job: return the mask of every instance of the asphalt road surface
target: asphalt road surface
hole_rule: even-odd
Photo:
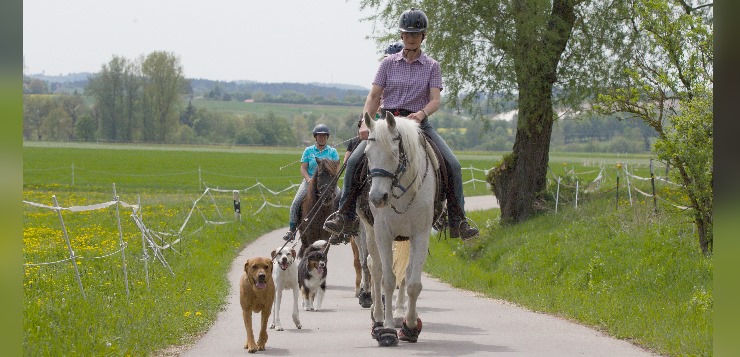
[[[609,337],[596,330],[556,317],[523,309],[505,301],[489,299],[470,292],[454,288],[426,275],[422,277],[423,288],[417,304],[423,328],[417,343],[399,342],[398,347],[380,347],[370,335],[371,328],[370,309],[362,308],[354,294],[355,275],[351,245],[336,245],[330,247],[326,293],[321,311],[300,311],[301,329],[296,329],[291,317],[293,299],[290,291],[284,291],[280,315],[284,331],[269,330],[266,351],[257,351],[257,355],[280,356],[405,356],[409,355],[432,356],[487,356],[496,355],[543,356],[655,356],[652,353],[622,340]],[[270,252],[283,244],[282,237],[287,228],[268,233],[246,247],[234,261],[229,275],[231,290],[225,307],[210,330],[198,341],[180,355],[185,356],[247,356],[247,351],[243,348],[246,338],[238,296],[238,283],[246,259],[255,256],[270,256]],[[466,210],[485,209],[497,207],[494,196],[466,197]],[[259,314],[253,315],[256,338],[259,332]]]

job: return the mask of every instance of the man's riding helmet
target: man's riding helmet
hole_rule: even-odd
[[[324,124],[318,124],[314,127],[313,132],[314,139],[318,134],[325,134],[330,135],[330,131],[328,126]]]
[[[404,45],[402,41],[398,41],[398,42],[392,44],[387,47],[384,52],[385,55],[391,55],[399,52],[404,49]]]
[[[427,28],[428,24],[427,16],[420,10],[413,8],[409,10],[404,11],[400,17],[399,22],[399,30],[402,32],[425,32]]]

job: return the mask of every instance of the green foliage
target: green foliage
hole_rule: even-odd
[[[655,151],[659,158],[673,166],[681,169],[674,171],[673,177],[677,182],[682,182],[687,193],[690,198],[693,211],[688,212],[694,217],[699,229],[706,231],[706,236],[699,238],[704,240],[702,247],[706,252],[711,252],[713,245],[713,97],[712,91],[705,90],[696,92],[691,100],[683,101],[681,114],[669,117],[670,125],[665,128],[665,135],[655,144]]]
[[[497,184],[496,179],[500,176],[502,171],[513,170],[515,166],[516,162],[516,154],[512,153],[508,153],[503,155],[503,156],[500,160],[495,162],[493,166],[488,172],[486,178],[487,183],[490,185],[491,191],[495,193]]]
[[[713,2],[694,7],[685,3],[665,0],[640,0],[630,8],[633,25],[629,27],[632,45],[619,56],[625,59],[625,68],[615,74],[611,89],[598,96],[595,108],[600,113],[619,113],[636,117],[654,128],[660,140],[655,149],[659,156],[676,167],[690,200],[702,251],[707,255],[712,249],[712,206],[711,165],[712,111],[711,106],[713,75]]]
[[[628,209],[615,210],[612,195],[597,196],[577,209],[563,207],[558,211],[540,215],[522,224],[501,226],[497,210],[468,213],[469,217],[483,228],[480,239],[465,243],[452,239],[432,242],[424,271],[459,288],[480,292],[491,298],[503,299],[532,310],[545,312],[577,321],[642,346],[663,355],[712,355],[713,259],[699,253],[691,225],[678,213],[670,212],[654,215],[650,204],[640,203]]]
[[[171,135],[179,116],[180,94],[185,80],[183,76],[183,70],[178,57],[171,53],[156,51],[149,54],[141,63],[143,101],[144,129],[152,129],[154,131],[144,130],[143,136],[146,141],[155,141],[163,143],[172,142]]]

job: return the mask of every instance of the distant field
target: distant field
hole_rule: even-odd
[[[283,188],[300,181],[298,161],[302,152],[300,148],[233,146],[181,146],[163,145],[29,142],[24,144],[24,186],[54,185],[109,189],[112,183],[125,190],[196,191],[209,187],[240,189],[253,185],[258,181],[270,187]],[[631,155],[576,153],[551,153],[549,177],[563,176],[567,173],[575,174],[581,182],[591,182],[603,171],[608,180],[616,180],[616,163],[628,164],[631,172],[644,177],[649,177],[650,156],[646,155]],[[463,170],[463,181],[470,182],[464,186],[466,196],[491,194],[487,187],[477,180],[485,180],[485,174],[482,170],[489,170],[504,152],[457,151]],[[655,175],[664,175],[664,165],[654,161]]]

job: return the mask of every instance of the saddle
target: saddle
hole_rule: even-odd
[[[447,227],[447,212],[445,203],[448,196],[453,190],[445,161],[443,156],[437,147],[427,134],[422,135],[435,156],[439,164],[435,174],[437,179],[434,203],[433,228],[440,231]],[[374,224],[374,219],[370,210],[368,194],[369,190],[369,174],[367,158],[363,156],[361,163],[356,166],[353,178],[352,186],[356,188],[355,192],[360,193],[357,199],[358,207],[367,219],[369,223]]]

